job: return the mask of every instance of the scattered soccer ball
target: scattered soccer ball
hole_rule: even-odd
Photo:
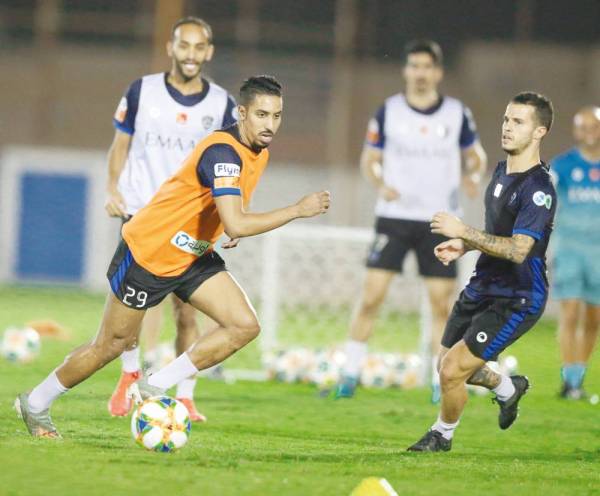
[[[394,381],[394,372],[393,363],[391,363],[389,358],[381,354],[369,354],[365,360],[361,371],[360,380],[361,385],[368,388],[383,388],[390,387]]]
[[[160,452],[171,452],[181,448],[187,443],[191,428],[188,409],[181,402],[166,396],[158,396],[148,399],[136,406],[131,419],[131,431],[136,442],[148,450]]]
[[[321,393],[328,391],[340,381],[342,373],[347,357],[342,349],[333,347],[328,349],[319,349],[315,351],[305,348],[293,348],[276,352],[270,351],[263,353],[261,358],[263,367],[266,371],[269,379],[290,383],[297,382],[309,382],[317,386]],[[366,356],[361,372],[360,381],[364,387],[380,388],[399,387],[406,389],[414,388],[419,385],[423,366],[422,359],[418,354],[380,353],[372,353]]]
[[[12,362],[23,363],[27,363],[32,361],[39,355],[41,347],[40,335],[34,329],[26,327],[21,329],[17,328],[9,328],[4,332],[0,346],[1,353],[4,358]]]
[[[329,350],[319,350],[315,353],[315,357],[312,366],[308,371],[308,381],[316,385],[320,391],[324,391],[333,387],[341,379],[341,372],[346,359],[345,355],[341,350],[335,349]]]
[[[314,353],[310,350],[303,348],[293,348],[293,349],[281,351],[271,359],[271,366],[270,375],[278,381],[290,383],[297,382],[302,382],[306,380],[308,372],[311,368],[314,361]]]
[[[517,358],[511,355],[503,357],[500,361],[500,369],[502,373],[509,376],[517,374],[518,370],[518,362]]]
[[[394,374],[393,385],[405,389],[411,389],[417,387],[421,381],[423,362],[420,356],[414,352],[409,354],[386,354],[388,357],[387,362],[392,369]]]

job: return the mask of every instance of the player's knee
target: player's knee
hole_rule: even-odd
[[[568,332],[577,330],[579,317],[577,313],[565,313],[562,317],[563,325],[562,330]]]
[[[236,336],[235,342],[238,349],[244,346],[253,340],[259,335],[260,331],[260,326],[258,321],[254,316],[250,317],[251,316],[238,320],[236,327]]]
[[[430,306],[432,314],[438,319],[447,320],[449,314],[449,310],[448,301],[443,298],[438,298],[430,302]]]
[[[460,368],[457,362],[446,356],[441,362],[439,369],[440,382],[442,386],[446,385],[451,385],[460,380]]]
[[[375,316],[381,305],[383,300],[380,296],[371,294],[365,294],[362,299],[360,308],[360,312],[364,315]]]

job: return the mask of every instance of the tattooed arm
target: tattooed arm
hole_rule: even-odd
[[[529,253],[535,241],[532,237],[521,234],[516,234],[511,237],[496,236],[476,229],[463,223],[460,219],[450,214],[443,212],[435,214],[431,222],[431,231],[452,238],[459,238],[463,240],[468,247],[479,250],[489,255],[500,258],[506,259],[519,264],[523,262]]]
[[[525,259],[533,246],[535,240],[530,236],[522,234],[516,234],[509,238],[507,237],[495,236],[465,225],[465,233],[461,238],[465,240],[469,245],[487,254],[492,256],[509,260],[520,265]]]
[[[495,372],[486,365],[484,365],[473,374],[467,381],[468,384],[482,386],[488,389],[494,389],[500,384],[501,380],[501,375]]]

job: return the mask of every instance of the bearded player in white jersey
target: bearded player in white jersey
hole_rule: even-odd
[[[432,41],[411,41],[405,48],[406,61],[403,74],[406,84],[405,93],[392,96],[385,101],[369,124],[366,142],[361,157],[361,169],[378,194],[376,209],[376,237],[367,259],[367,274],[359,304],[351,323],[349,337],[345,347],[347,359],[342,378],[336,390],[336,398],[351,398],[359,381],[362,363],[367,353],[367,341],[372,334],[377,314],[395,274],[401,272],[406,254],[411,250],[416,251],[419,273],[424,279],[432,311],[432,329],[431,356],[437,357],[455,286],[456,270],[455,265],[445,266],[435,259],[433,248],[444,239],[430,232],[429,221],[438,210],[459,213],[458,197],[461,180],[468,196],[475,197],[480,180],[486,169],[486,155],[479,142],[474,122],[469,109],[456,99],[440,94],[438,88],[443,76],[442,53],[438,44]],[[441,398],[435,357],[432,362],[432,402],[437,403]],[[461,175],[461,162],[467,174]]]
[[[119,217],[125,222],[149,202],[163,182],[173,174],[198,142],[213,131],[229,126],[236,121],[236,105],[234,99],[224,89],[200,76],[203,64],[211,60],[214,52],[211,26],[203,20],[195,17],[185,17],[174,24],[171,38],[167,44],[167,52],[172,61],[170,72],[147,75],[133,82],[120,102],[114,117],[115,135],[108,156],[108,197],[105,207],[110,216]],[[122,354],[122,375],[108,405],[109,412],[114,416],[126,416],[133,405],[126,393],[127,388],[141,376],[139,347],[137,342],[135,347]],[[199,338],[196,310],[173,295],[172,300],[177,332],[175,345],[177,355],[181,354]],[[142,333],[147,343],[147,360],[151,361],[155,352],[162,320],[162,304],[148,311],[142,323]],[[193,398],[196,377],[190,377],[177,384],[176,397],[186,405],[193,421],[205,421],[206,417],[196,410]]]

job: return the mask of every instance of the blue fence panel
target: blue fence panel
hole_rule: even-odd
[[[24,279],[37,280],[49,280],[71,282],[81,282],[84,270],[85,257],[84,246],[85,240],[88,186],[88,179],[83,175],[51,174],[28,172],[21,177],[21,209],[20,214],[17,253],[17,276]]]

